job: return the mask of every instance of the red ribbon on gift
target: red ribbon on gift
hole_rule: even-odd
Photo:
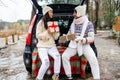
[[[58,31],[55,29],[59,28],[57,24],[56,26],[53,21],[51,27],[49,24],[48,28],[53,28],[55,33],[56,32]]]

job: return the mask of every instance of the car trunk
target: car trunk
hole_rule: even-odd
[[[56,14],[60,13],[58,14],[63,13],[61,14],[65,13],[69,13],[69,14],[73,13],[74,9],[77,5],[69,4],[50,4],[47,6],[50,6],[53,10],[55,15]]]
[[[59,26],[60,30],[60,36],[64,34],[68,34],[67,33],[73,20],[73,16],[72,16],[74,9],[77,5],[69,4],[51,4],[47,6],[51,6],[49,7],[53,8],[54,12],[54,20],[60,22],[62,22],[62,25]],[[34,25],[34,27],[32,33],[33,33],[32,36],[32,46],[34,47],[36,44],[36,34],[35,36],[36,32],[36,26],[38,22],[41,18],[42,16],[41,7],[38,7],[39,13],[38,11],[37,18],[37,19]],[[67,46],[68,44],[68,42],[67,42],[61,45]],[[58,40],[56,40],[56,44],[58,44]]]

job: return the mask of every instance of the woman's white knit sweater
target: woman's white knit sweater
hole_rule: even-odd
[[[38,40],[37,47],[40,48],[38,47],[46,48],[50,48],[55,46],[55,40],[58,39],[59,35],[59,32],[53,33],[47,33],[49,32],[45,29],[44,24],[45,23],[41,20],[40,20],[37,26],[36,31],[36,37]]]

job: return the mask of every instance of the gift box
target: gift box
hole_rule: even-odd
[[[67,36],[61,36],[59,40],[60,40],[61,43],[63,43],[67,41],[67,37],[66,39]]]
[[[54,33],[55,32],[59,32],[59,28],[58,23],[57,21],[50,21],[46,24],[48,25],[48,30],[49,28],[50,32]]]
[[[64,42],[63,43],[67,41],[73,40],[77,37],[76,36],[75,34],[71,34],[69,35],[61,36],[60,38],[60,42]]]
[[[75,34],[71,34],[67,36],[68,40],[73,40],[77,37],[76,36]]]

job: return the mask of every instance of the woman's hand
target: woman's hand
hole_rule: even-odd
[[[53,33],[49,30],[51,29],[47,29],[48,33],[50,34]]]

